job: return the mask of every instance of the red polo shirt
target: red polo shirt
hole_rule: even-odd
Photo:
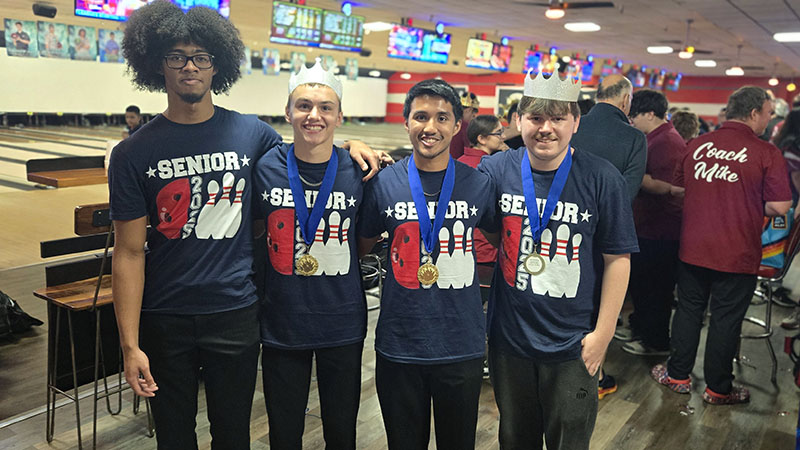
[[[661,195],[650,194],[640,189],[633,203],[633,209],[637,235],[642,238],[648,239],[677,241],[680,235],[682,200],[669,194]],[[686,143],[670,122],[666,122],[646,135],[647,143],[647,156],[646,173],[654,179],[671,183],[676,167],[684,157],[686,150]]]
[[[750,127],[740,122],[727,121],[716,131],[699,136],[688,143],[686,156],[676,170],[673,184],[686,187],[680,242],[680,260],[686,263],[724,272],[755,274],[761,261],[761,237],[765,201],[791,201],[791,195],[785,161],[779,150],[773,145],[759,139]]]
[[[497,258],[497,248],[490,244],[479,230],[473,235],[473,241],[476,258],[478,263],[496,262]],[[475,168],[479,164],[482,157],[488,155],[484,151],[470,147],[465,147],[463,155],[456,160]]]

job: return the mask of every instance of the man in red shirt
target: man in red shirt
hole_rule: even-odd
[[[634,313],[629,317],[635,340],[623,344],[622,350],[637,355],[669,355],[669,326],[678,259],[682,201],[670,194],[671,182],[676,165],[681,162],[686,151],[686,143],[666,117],[668,106],[667,98],[661,92],[646,89],[634,92],[631,104],[630,118],[634,126],[646,135],[648,152],[646,169],[639,192],[632,203],[640,252],[632,255],[629,293],[633,299]]]
[[[467,131],[467,137],[471,146],[464,148],[464,154],[457,160],[477,169],[482,157],[508,148],[504,141],[504,128],[497,117],[493,115],[478,115],[470,122]],[[474,237],[474,245],[477,263],[495,263],[497,259],[497,248],[490,244],[479,230]]]
[[[679,303],[672,324],[670,357],[666,365],[656,365],[651,371],[652,378],[679,393],[691,393],[691,373],[695,359],[705,312],[710,298],[711,315],[704,357],[704,375],[707,386],[703,394],[704,401],[711,404],[733,404],[749,402],[749,391],[743,387],[733,385],[732,361],[737,349],[742,323],[756,284],[756,275],[761,259],[761,236],[763,217],[785,214],[791,206],[791,197],[785,161],[776,147],[759,139],[771,118],[772,102],[764,89],[747,85],[733,93],[728,100],[725,123],[719,129],[690,141],[686,155],[675,171],[674,184],[685,188],[685,194],[679,253],[678,286]]]

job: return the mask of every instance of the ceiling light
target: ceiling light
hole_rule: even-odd
[[[696,67],[705,68],[712,68],[717,66],[717,64],[715,60],[697,60],[695,61],[695,65]]]
[[[553,8],[551,7],[546,10],[545,14],[546,18],[553,20],[562,19],[565,15],[565,10],[561,8]]]
[[[368,75],[372,77],[376,77],[376,78],[381,76],[381,72],[377,70],[372,70],[368,72]]]
[[[768,84],[773,87],[778,85],[779,84],[779,80],[778,78],[773,76],[773,77],[768,80]]]
[[[284,61],[279,64],[279,67],[282,69],[291,69],[292,66],[290,62]]]
[[[393,24],[385,22],[375,21],[377,22],[369,22],[363,24],[363,28],[365,32],[377,32],[388,31],[393,28]]]
[[[725,73],[728,76],[743,76],[744,72],[742,68],[738,66],[734,66],[726,70]]]
[[[566,63],[568,63],[570,62],[572,58],[569,56],[566,55],[562,57],[562,61]]]
[[[680,51],[678,55],[680,59],[690,59],[693,57],[693,53],[686,51]]]
[[[412,78],[411,74],[409,73],[402,73],[399,77],[405,80],[408,80]]]
[[[796,86],[794,82],[790,82],[792,83],[788,84],[786,88],[788,92],[792,92],[796,90]]]
[[[673,52],[674,51],[672,47],[666,46],[650,46],[648,47],[647,48],[647,52],[651,54],[669,54]]]
[[[349,2],[343,2],[341,6],[341,11],[344,15],[349,17],[351,15],[352,11],[352,4]]]
[[[591,22],[574,22],[570,23],[566,23],[563,27],[569,31],[576,32],[595,32],[600,30],[602,28],[598,24]]]
[[[775,33],[773,36],[774,39],[779,42],[800,42],[800,32],[782,32],[780,33]]]

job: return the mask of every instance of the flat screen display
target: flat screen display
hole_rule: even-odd
[[[649,87],[653,89],[659,90],[664,88],[665,78],[665,71],[654,70],[650,75],[648,83]]]
[[[339,12],[324,10],[322,17],[322,31],[319,45],[321,48],[350,51],[360,51],[363,40],[363,26],[365,19],[363,16],[359,16],[353,15],[347,16]]]
[[[450,41],[450,34],[445,34],[439,35],[433,31],[404,26],[395,24],[390,32],[387,53],[389,57],[444,64],[447,63],[451,46]]]
[[[681,78],[682,78],[682,74],[678,73],[678,74],[673,73],[665,76],[664,86],[666,90],[675,91],[679,90]]]
[[[523,64],[523,73],[527,74],[530,69],[535,73],[539,72],[542,59],[542,53],[529,49],[525,50],[525,56]]]
[[[488,41],[473,38],[468,41],[467,51],[465,63],[466,67],[481,68],[506,72],[509,66],[511,57],[511,47]]]
[[[582,61],[582,69],[580,75],[582,81],[587,82],[591,81],[592,79],[594,67],[594,61],[589,59]]]
[[[642,69],[632,67],[627,73],[626,76],[635,88],[644,87],[646,82],[647,78],[645,71],[641,70]]]
[[[148,4],[155,0],[75,0],[75,7],[74,12],[76,16],[80,16],[119,21],[126,21],[130,14],[134,11],[145,4]],[[208,7],[217,11],[225,18],[229,18],[230,12],[230,0],[169,0],[186,11],[196,6]]]
[[[319,46],[321,36],[323,9],[278,1],[274,0],[270,41],[285,44],[290,44],[304,46]]]

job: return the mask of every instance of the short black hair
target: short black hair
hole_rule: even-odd
[[[726,120],[734,119],[745,120],[749,119],[753,110],[760,111],[763,107],[764,102],[771,99],[767,91],[761,87],[753,86],[743,86],[735,91],[729,98],[726,108]]]
[[[203,7],[194,7],[185,13],[176,5],[168,1],[159,0],[137,9],[128,20],[122,43],[123,54],[134,77],[133,82],[141,90],[166,92],[164,75],[162,73],[163,56],[177,43],[193,43],[202,47],[214,56],[214,67],[217,71],[212,80],[211,89],[215,94],[226,93],[241,76],[239,65],[244,56],[244,46],[236,28],[214,10]]]
[[[475,147],[478,143],[478,136],[486,136],[493,132],[494,128],[498,126],[500,121],[495,115],[479,115],[470,120],[467,130],[467,136],[471,146]]]
[[[588,114],[591,109],[593,108],[596,103],[594,99],[588,98],[584,98],[586,99],[582,99],[578,100],[578,106],[580,110],[580,113],[582,116]]]
[[[23,24],[19,21],[18,21],[14,24],[17,25],[18,25],[22,26]]]
[[[461,105],[459,95],[453,87],[442,79],[428,79],[419,82],[409,90],[403,108],[403,118],[407,121],[409,117],[412,102],[417,97],[425,95],[434,96],[442,98],[452,105],[452,107],[456,122],[461,121],[463,116],[463,109]]]
[[[126,113],[131,112],[135,113],[139,115],[142,113],[140,113],[140,109],[138,106],[134,105],[131,105],[127,107],[125,111]]]
[[[506,119],[509,124],[511,123],[513,114],[517,113],[518,109],[519,101],[514,101],[511,105],[508,110],[506,115]]]
[[[669,107],[667,98],[663,93],[649,89],[643,89],[634,93],[632,97],[629,116],[634,117],[640,114],[651,112],[653,112],[655,116],[661,119],[665,118]]]

